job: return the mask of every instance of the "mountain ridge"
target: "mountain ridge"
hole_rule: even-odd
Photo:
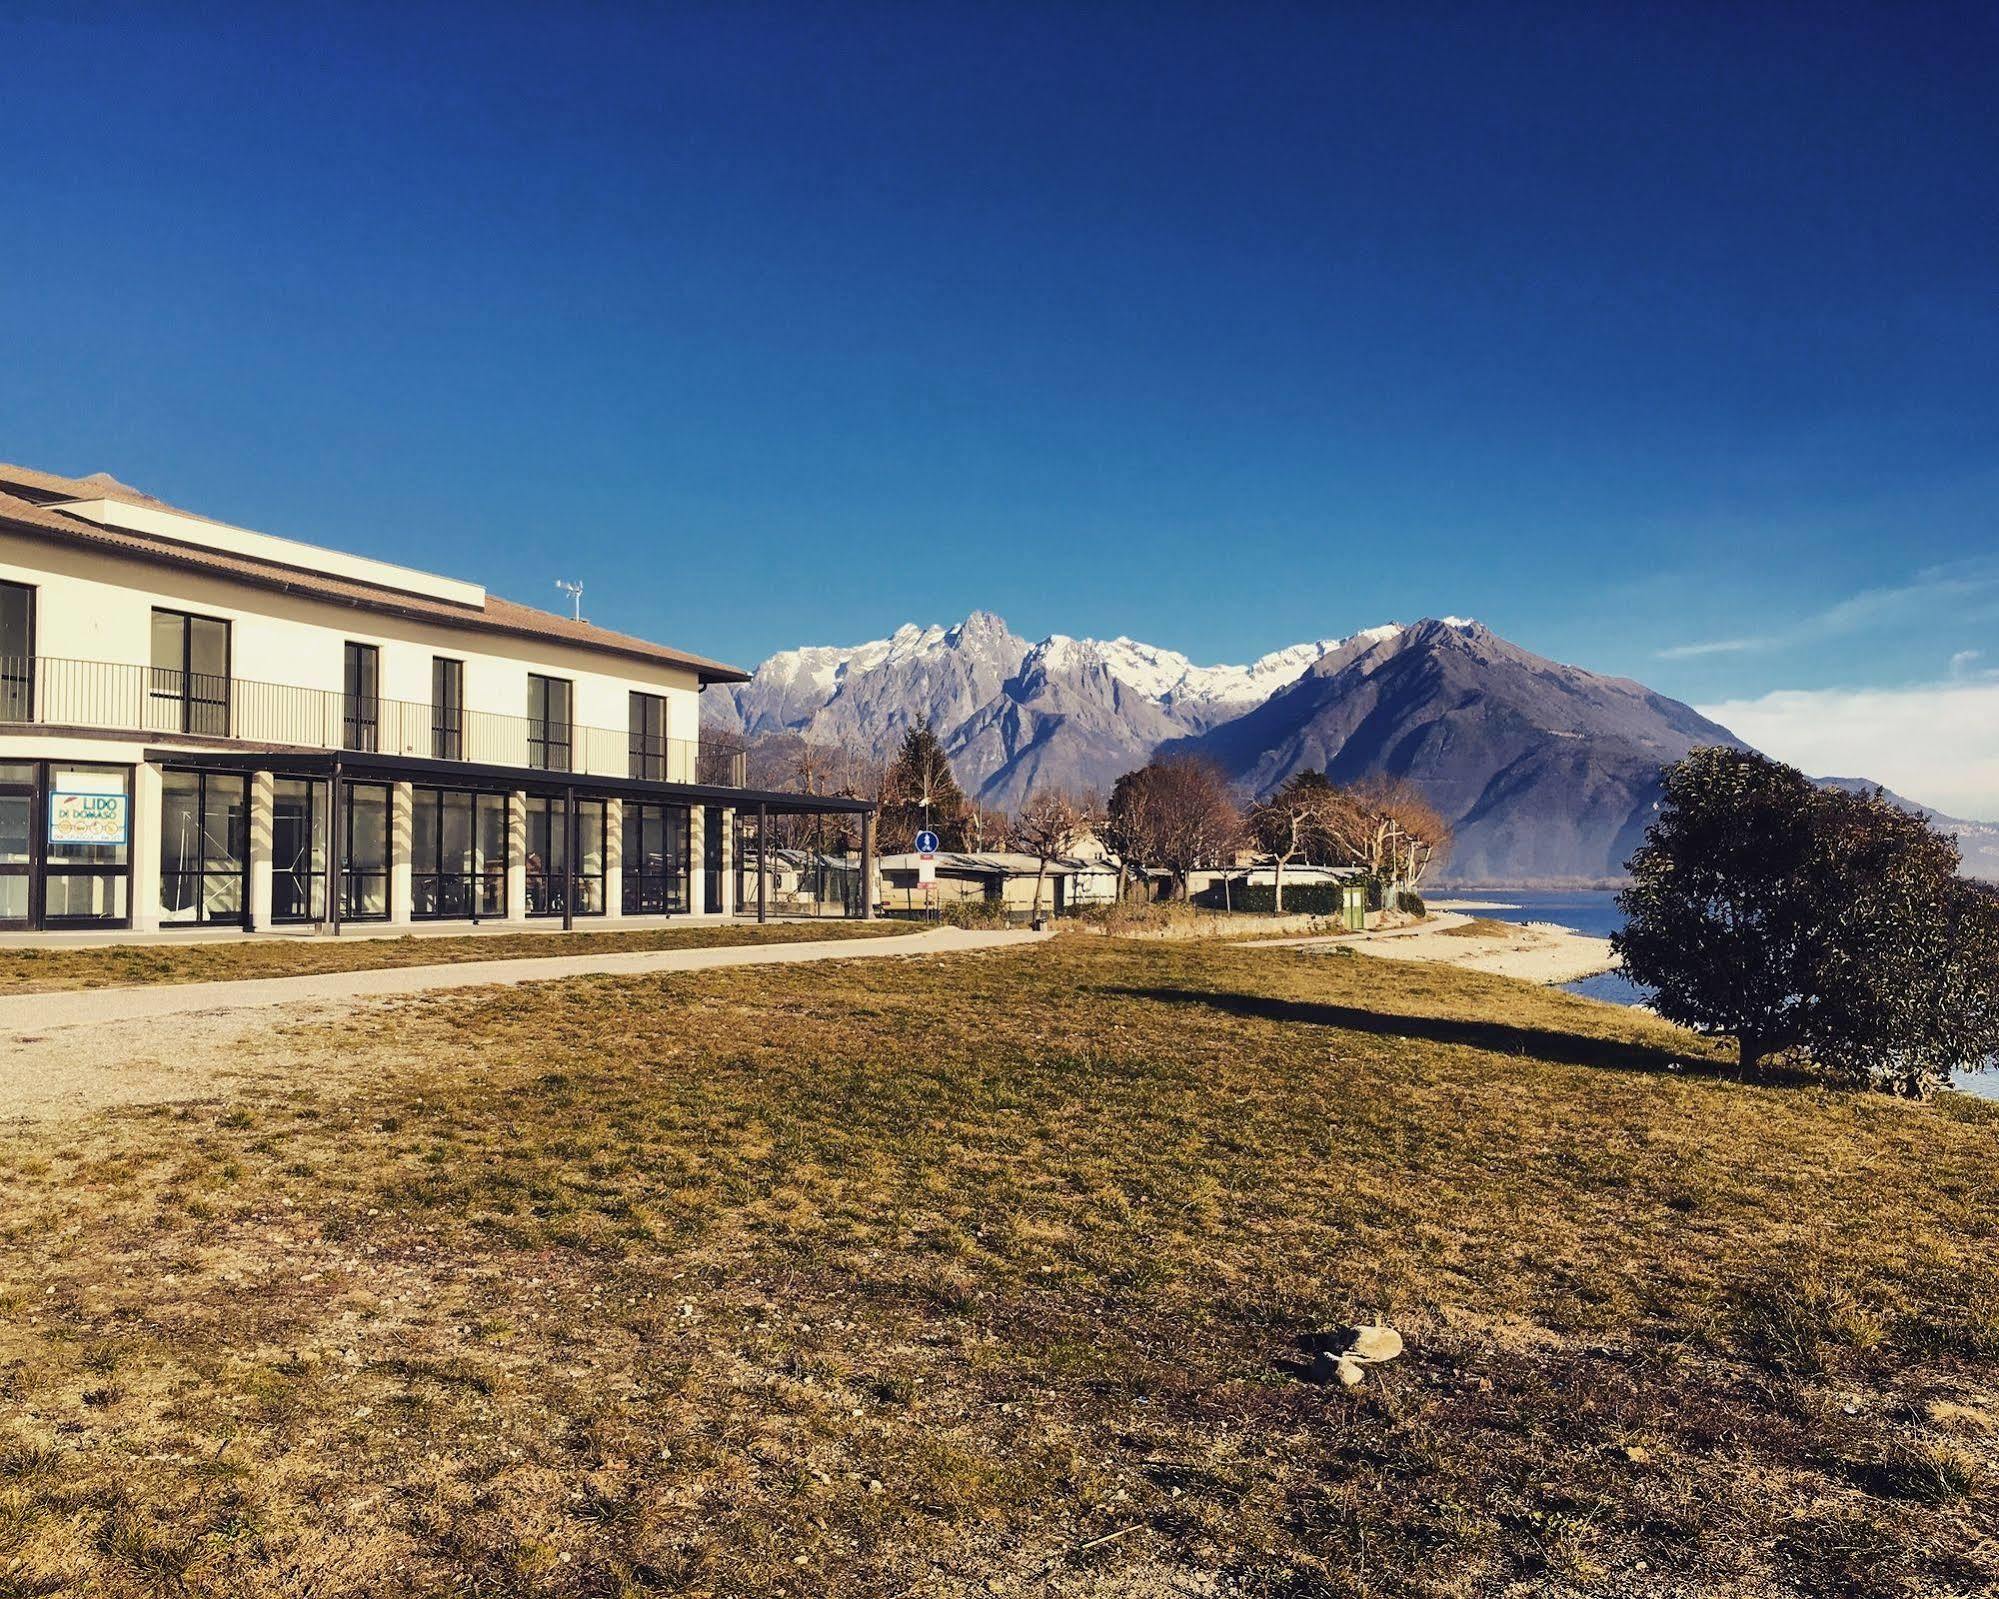
[[[1193,753],[1212,759],[1249,792],[1264,793],[1300,767],[1325,768],[1340,782],[1381,774],[1411,780],[1452,823],[1457,837],[1446,875],[1457,882],[1590,881],[1618,876],[1657,804],[1659,768],[1701,743],[1743,743],[1693,709],[1631,679],[1609,677],[1535,655],[1468,618],[1452,616],[1381,625],[1283,647],[1244,664],[1200,665],[1181,652],[1122,636],[1108,641],[1056,633],[1034,643],[1016,635],[997,614],[979,609],[954,626],[904,624],[887,637],[852,646],[809,646],[770,655],[745,684],[713,686],[702,695],[704,724],[748,736],[787,732],[885,757],[918,719],[934,727],[966,791],[986,804],[1012,809],[1038,785],[1107,791],[1116,777],[1160,753]],[[1901,800],[1959,836],[1969,871],[1999,878],[1999,827],[1951,818]]]

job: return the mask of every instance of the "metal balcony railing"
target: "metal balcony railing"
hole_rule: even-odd
[[[0,723],[29,723],[236,740],[298,748],[351,750],[589,775],[743,787],[745,757],[740,750],[702,750],[698,741],[647,736],[625,729],[538,722],[532,718],[122,663],[0,656]]]

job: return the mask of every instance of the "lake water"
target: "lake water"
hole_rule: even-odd
[[[1586,890],[1500,890],[1455,892],[1441,897],[1486,902],[1498,908],[1478,910],[1475,914],[1502,921],[1552,923],[1589,936],[1609,937],[1623,926],[1614,891]],[[1609,972],[1562,985],[1567,991],[1617,1004],[1638,1005],[1647,1001],[1647,992],[1620,972]],[[1954,1080],[1955,1086],[1978,1097],[1999,1099],[1999,1071],[1960,1072]]]

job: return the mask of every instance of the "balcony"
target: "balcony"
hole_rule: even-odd
[[[34,723],[126,734],[176,735],[302,749],[359,751],[596,776],[744,787],[743,752],[701,749],[698,740],[641,738],[628,729],[546,724],[528,717],[469,710],[441,711],[428,703],[354,697],[337,692],[135,665],[54,658],[0,657],[0,724]]]

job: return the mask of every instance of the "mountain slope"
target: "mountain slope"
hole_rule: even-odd
[[[1448,874],[1456,880],[1591,879],[1617,875],[1641,835],[1658,796],[1658,769],[1700,744],[1738,743],[1726,729],[1632,681],[1604,677],[1532,655],[1477,624],[1454,619],[1423,621],[1385,638],[1360,641],[1319,661],[1296,682],[1238,719],[1168,749],[1211,757],[1252,792],[1265,793],[1301,767],[1324,768],[1340,783],[1380,774],[1411,780],[1449,821],[1456,833]]]

